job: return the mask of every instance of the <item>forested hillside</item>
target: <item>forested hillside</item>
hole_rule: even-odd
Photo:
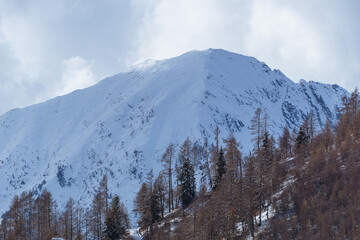
[[[177,164],[174,169],[177,181],[176,188],[173,192],[170,184],[167,189],[164,184],[160,191],[157,184],[150,181],[144,183],[136,198],[136,211],[140,214],[139,224],[146,239],[243,239],[251,237],[258,239],[356,239],[360,234],[360,118],[360,101],[359,94],[356,89],[349,98],[344,98],[340,121],[334,129],[328,123],[321,129],[315,124],[314,116],[310,113],[296,133],[292,133],[285,127],[282,135],[276,142],[268,131],[267,116],[262,114],[259,108],[252,119],[253,151],[242,155],[239,149],[240,145],[232,135],[223,140],[224,148],[219,147],[220,141],[217,137],[209,153],[209,165],[199,166],[203,171],[203,181],[197,194],[189,194],[194,188],[192,178],[187,183],[182,176],[187,174],[190,162],[190,169],[196,168],[197,151],[192,149],[187,141],[181,146],[177,156],[172,158]],[[160,174],[158,178],[169,177],[171,144],[165,154],[164,177]],[[201,154],[208,155],[207,150]]]
[[[19,196],[15,196],[8,212],[2,216],[0,228],[0,239],[12,240],[27,239],[31,240],[40,239],[49,240],[55,237],[61,237],[68,240],[77,239],[120,239],[127,235],[126,231],[129,227],[128,213],[118,195],[110,196],[108,191],[107,176],[104,175],[96,194],[93,198],[91,208],[85,209],[81,202],[76,202],[71,198],[67,201],[65,206],[59,206],[50,193],[46,189],[38,196],[32,192],[24,192]]]
[[[159,175],[155,177],[152,170],[147,175],[147,179],[142,185],[135,198],[134,209],[138,217],[139,231],[145,239],[244,239],[248,238],[263,239],[355,239],[360,233],[360,97],[357,89],[348,97],[344,97],[338,124],[334,127],[328,122],[321,128],[316,123],[315,116],[310,112],[299,129],[294,132],[285,127],[282,136],[276,140],[271,136],[268,115],[259,108],[255,111],[251,124],[253,151],[241,153],[241,145],[230,132],[226,139],[219,139],[219,129],[215,128],[213,144],[207,141],[194,143],[187,139],[180,147],[170,142],[161,160],[163,168]],[[55,236],[61,236],[67,239],[118,239],[126,234],[125,229],[128,225],[127,214],[119,199],[108,194],[107,178],[105,175],[89,209],[83,209],[80,203],[75,204],[71,198],[64,209],[58,206],[47,191],[35,198],[32,192],[28,192],[14,198],[9,211],[3,216],[1,226],[1,239],[50,239]]]

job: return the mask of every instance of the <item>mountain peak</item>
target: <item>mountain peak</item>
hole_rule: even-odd
[[[207,49],[201,51],[197,50],[193,50],[173,58],[161,60],[147,60],[130,69],[129,73],[135,75],[140,76],[136,81],[142,84],[150,81],[147,79],[151,78],[152,85],[164,84],[168,85],[177,82],[181,82],[185,85],[191,86],[202,82],[203,85],[209,85],[210,82],[205,80],[216,78],[218,80],[228,84],[231,88],[235,87],[250,88],[259,84],[269,88],[270,80],[276,81],[291,81],[278,70],[272,70],[264,63],[259,61],[255,58],[219,49]],[[172,78],[163,76],[164,75],[171,75]]]
[[[320,126],[328,119],[335,124],[337,120],[342,96],[348,94],[344,89],[334,86],[311,82],[304,84],[294,83],[278,70],[272,70],[265,64],[253,58],[219,49],[208,49],[201,51],[191,51],[174,58],[156,61],[148,60],[126,72],[108,78],[91,87],[26,108],[8,112],[0,117],[0,131],[3,135],[0,139],[0,184],[3,190],[0,194],[3,203],[0,207],[0,211],[5,210],[13,196],[27,190],[40,192],[45,188],[52,192],[56,200],[62,203],[70,197],[89,204],[101,178],[107,173],[109,180],[109,189],[123,197],[129,209],[132,209],[133,197],[148,171],[153,168],[155,173],[161,169],[160,158],[168,143],[180,144],[188,137],[193,141],[201,141],[214,138],[213,133],[217,125],[221,130],[220,138],[225,138],[231,132],[241,143],[244,151],[251,150],[250,122],[255,110],[260,107],[269,115],[269,125],[277,138],[286,124],[295,132],[309,112],[313,111]]]
[[[216,62],[214,63],[220,62],[224,60],[235,60],[242,63],[246,62],[259,63],[259,62],[256,58],[243,55],[236,53],[231,52],[221,49],[214,49],[210,48],[203,50],[192,50],[175,57],[167,59],[159,60],[148,59],[136,65],[129,70],[131,71],[136,70],[140,70],[142,71],[148,68],[156,65],[160,65],[164,67],[167,65],[174,65],[182,67],[188,65],[203,65],[209,62]]]

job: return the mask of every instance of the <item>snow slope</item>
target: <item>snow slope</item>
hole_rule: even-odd
[[[147,171],[154,167],[156,173],[160,168],[159,160],[166,146],[171,142],[182,144],[188,135],[192,140],[213,139],[213,131],[217,124],[220,128],[222,137],[226,137],[231,131],[242,144],[244,152],[251,149],[249,124],[257,107],[262,107],[270,116],[271,131],[278,135],[287,123],[291,129],[298,128],[306,114],[313,110],[322,127],[327,118],[335,125],[342,97],[347,91],[336,85],[329,85],[301,80],[300,83],[294,83],[278,70],[272,70],[265,64],[253,58],[221,50],[210,49],[203,51],[192,51],[171,59],[159,61],[147,61],[126,72],[105,79],[94,86],[29,107],[10,111],[0,117],[0,213],[4,212],[14,195],[26,190],[40,191],[46,188],[51,191],[58,202],[64,203],[70,196],[87,204],[91,202],[92,196],[104,174],[108,174],[109,186],[113,193],[120,194],[131,210],[133,198]]]

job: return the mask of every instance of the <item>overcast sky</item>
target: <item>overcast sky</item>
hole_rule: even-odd
[[[194,49],[220,48],[230,51],[252,56],[267,63],[271,68],[277,68],[294,81],[301,79],[338,84],[351,91],[360,84],[360,1],[354,0],[252,0],[127,0],[36,0],[32,1],[16,0],[0,0],[0,113],[18,107],[23,107],[94,84],[105,77],[118,73],[143,60],[169,58]]]

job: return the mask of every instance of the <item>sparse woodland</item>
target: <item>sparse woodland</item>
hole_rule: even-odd
[[[134,210],[137,215],[139,228],[145,239],[243,239],[250,237],[257,239],[355,239],[360,236],[360,98],[357,88],[350,96],[343,99],[343,107],[339,113],[340,119],[336,127],[327,122],[320,128],[313,113],[308,115],[299,129],[291,130],[286,127],[278,140],[272,137],[267,115],[258,108],[251,122],[253,149],[250,153],[240,153],[240,144],[231,133],[224,139],[219,139],[219,128],[215,129],[213,143],[209,143],[207,139],[202,142],[191,142],[188,138],[180,147],[170,143],[161,159],[163,167],[158,176],[154,176],[153,171],[149,172],[134,201]],[[124,237],[128,222],[126,211],[116,195],[108,204],[106,177],[101,183],[90,209],[86,211],[69,199],[65,209],[58,209],[49,192],[45,191],[36,197],[30,192],[15,197],[9,211],[2,218],[0,239],[50,239],[55,236],[60,236],[66,239],[117,239]]]
[[[159,177],[167,179],[159,193],[149,179],[143,186],[148,192],[140,191],[135,201],[137,206],[135,210],[139,215],[139,226],[143,231],[145,239],[243,239],[250,237],[257,239],[356,239],[360,234],[360,98],[357,88],[350,97],[343,99],[343,107],[339,113],[340,119],[337,126],[331,126],[329,122],[323,124],[323,129],[318,126],[313,113],[308,114],[298,131],[291,131],[285,126],[282,136],[276,140],[271,136],[268,124],[268,117],[259,108],[255,113],[251,123],[253,151],[242,154],[239,149],[240,145],[231,133],[224,140],[219,139],[219,129],[215,130],[214,144],[209,146],[206,140],[200,145],[186,140],[177,152],[173,144],[169,145],[163,157],[164,168]],[[189,172],[193,173],[194,169],[199,169],[201,173],[201,181],[194,181],[191,177],[184,181],[183,174]],[[194,184],[200,182],[199,191],[193,194]],[[151,201],[142,199],[160,199]]]
[[[64,209],[60,209],[55,201],[52,197],[51,193],[45,190],[36,198],[32,192],[24,192],[19,196],[15,196],[8,212],[2,216],[0,231],[0,239],[13,240],[25,240],[40,239],[49,240],[54,237],[61,237],[67,240],[92,239],[119,239],[126,236],[126,229],[129,228],[129,219],[125,207],[120,201],[119,197],[115,195],[109,203],[107,183],[107,178],[105,175],[93,200],[90,209],[84,209],[81,205],[70,198],[67,202]]]

